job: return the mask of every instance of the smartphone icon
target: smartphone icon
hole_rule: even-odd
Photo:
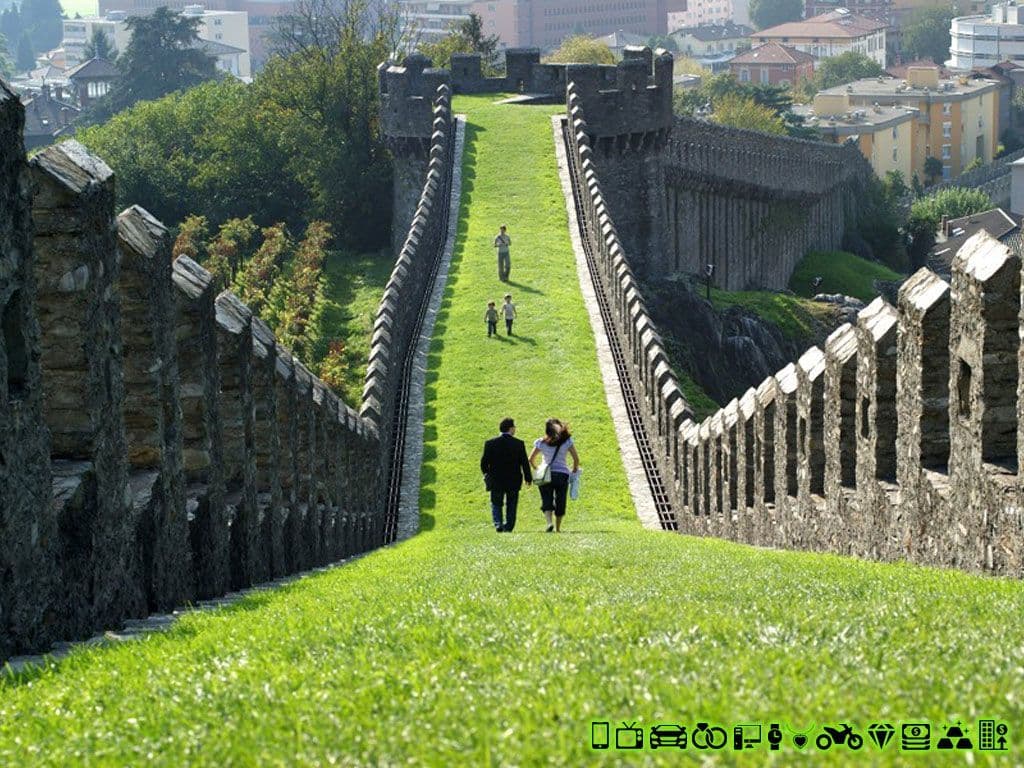
[[[592,722],[592,749],[608,749],[610,740],[610,724],[607,722]]]

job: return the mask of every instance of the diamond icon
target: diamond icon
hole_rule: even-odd
[[[884,750],[890,742],[895,732],[894,726],[888,723],[874,723],[868,726],[868,734],[872,741],[879,750]]]

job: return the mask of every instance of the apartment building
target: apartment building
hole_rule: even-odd
[[[198,46],[216,58],[218,68],[240,78],[251,78],[248,18],[245,12],[210,10],[201,5],[187,5],[180,11],[183,15],[199,19],[198,34],[200,41]],[[69,69],[84,61],[84,48],[95,32],[100,31],[107,35],[117,51],[125,51],[132,35],[126,22],[129,14],[125,11],[109,11],[107,15],[63,20],[63,44]]]
[[[957,17],[952,20],[950,27],[950,57],[945,65],[951,69],[963,71],[993,66],[1001,62],[1024,62],[1024,15],[1015,1],[993,5],[989,14]]]
[[[762,30],[752,35],[752,41],[756,44],[772,42],[790,46],[819,58],[828,58],[852,51],[861,53],[876,61],[883,68],[886,63],[886,23],[852,13],[846,8],[838,9],[800,21],[786,23]]]
[[[685,7],[685,0],[479,0],[472,2],[439,0],[402,0],[402,12],[407,36],[413,39],[432,41],[448,34],[452,26],[473,13],[480,16],[485,34],[498,36],[502,47],[538,47],[544,50],[556,48],[565,38],[575,35],[601,37],[618,32],[638,34],[647,37],[667,34],[667,13],[669,8]]]
[[[923,172],[923,168],[914,168],[914,138],[917,127],[916,118],[918,114],[916,109],[899,105],[861,107],[853,106],[847,92],[833,93],[822,92],[816,96],[812,105],[801,105],[794,107],[794,112],[804,118],[805,124],[818,130],[824,138],[838,144],[850,141],[855,143],[880,178],[890,171],[899,171],[908,182],[916,172]]]
[[[836,138],[843,136],[842,131],[828,130],[843,121],[854,124],[859,120],[870,122],[874,108],[905,107],[914,111],[910,150],[910,170],[925,183],[924,164],[927,157],[937,157],[943,164],[943,179],[956,178],[965,166],[977,158],[983,163],[991,163],[996,151],[1000,129],[999,112],[1000,82],[985,78],[940,78],[938,67],[908,67],[906,80],[886,77],[864,79],[820,92],[816,98],[813,115],[817,119],[816,126],[824,135]],[[860,115],[851,122],[854,111]],[[875,136],[876,131],[864,128]]]
[[[203,6],[209,11],[227,11],[247,13],[248,43],[244,48],[248,57],[250,70],[256,70],[263,64],[273,48],[273,39],[279,19],[295,12],[296,0],[205,0]],[[194,4],[194,0],[99,0],[99,17],[109,17],[110,13],[124,12],[128,16],[148,15],[161,6],[181,11]],[[236,43],[228,42],[232,47],[244,47]]]
[[[791,47],[773,43],[767,43],[739,54],[729,61],[729,70],[739,82],[783,86],[793,86],[804,80],[811,81],[814,73],[814,56]]]
[[[749,26],[750,22],[749,11],[749,0],[689,0],[685,4],[685,8],[677,11],[669,10],[667,25],[668,29],[672,30],[706,24],[720,24],[728,22]]]

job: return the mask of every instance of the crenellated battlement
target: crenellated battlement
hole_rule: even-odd
[[[855,323],[841,326],[824,342],[698,424],[694,421],[665,358],[604,196],[601,166],[596,162],[582,109],[570,83],[569,148],[591,246],[598,260],[618,327],[635,364],[634,384],[644,396],[649,433],[658,438],[656,448],[663,478],[671,480],[676,518],[683,533],[721,537],[755,545],[827,551],[885,560],[902,560],[1017,577],[1024,576],[1024,486],[1018,473],[1024,459],[1024,317],[1020,257],[982,231],[969,240],[954,260],[951,284],[924,268],[904,282],[896,307],[879,298],[861,311]]]
[[[48,147],[26,163],[21,141],[23,109],[0,82],[0,139],[9,150],[0,157],[0,309],[3,320],[0,364],[0,569],[12,577],[0,580],[0,659],[24,650],[46,650],[53,641],[80,638],[136,618],[336,560],[381,544],[383,538],[382,469],[385,460],[376,426],[356,414],[278,344],[272,333],[230,290],[217,293],[212,275],[186,256],[171,262],[171,236],[161,223],[137,205],[114,217],[114,175],[106,164],[74,140]]]

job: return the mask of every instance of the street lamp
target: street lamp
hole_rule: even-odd
[[[710,294],[712,279],[715,269],[715,265],[710,263],[705,266],[704,272],[706,280],[706,296],[708,301],[711,302],[711,296]]]

